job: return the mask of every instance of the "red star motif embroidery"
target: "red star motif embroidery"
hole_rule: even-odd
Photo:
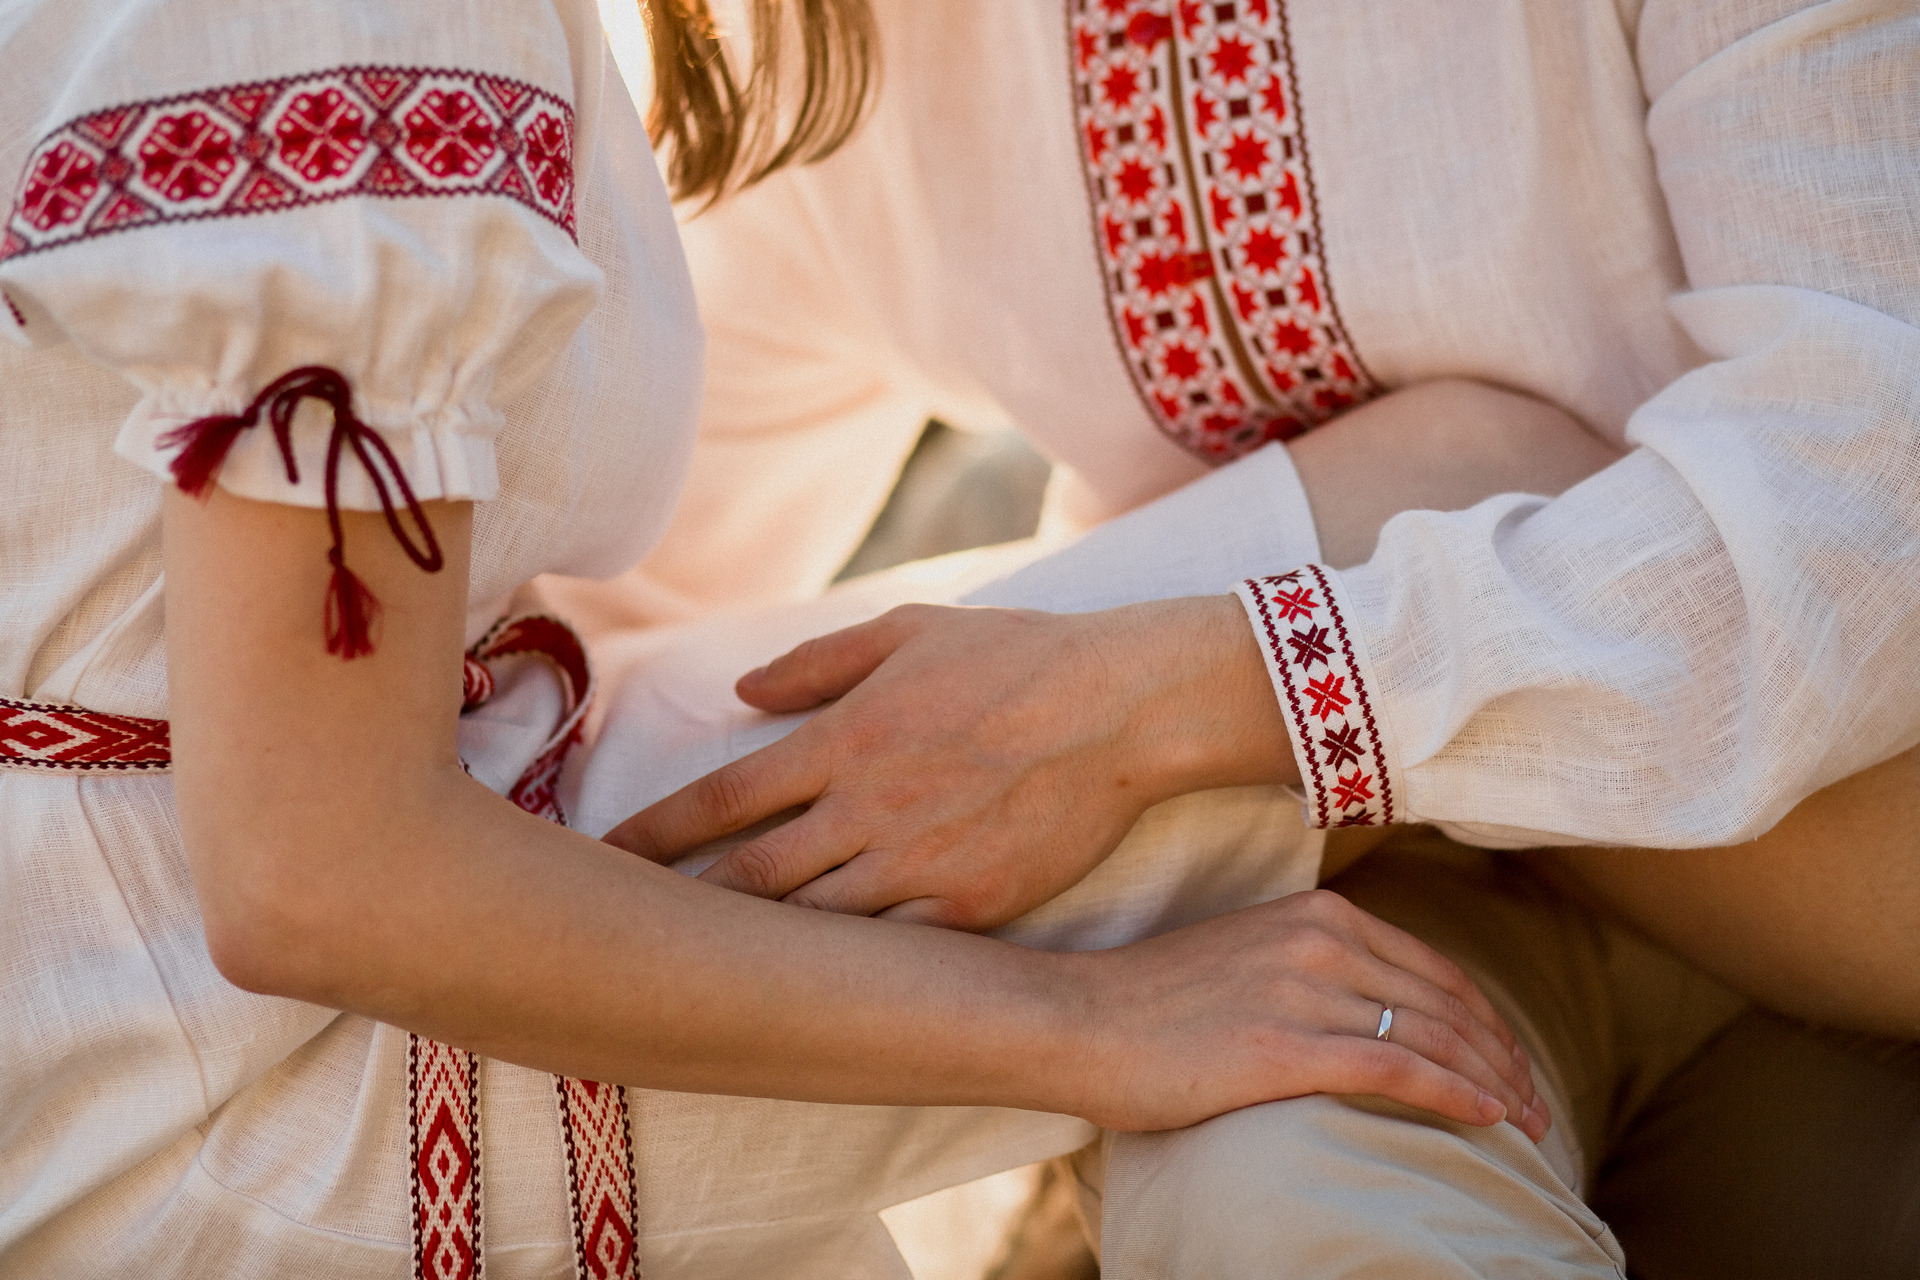
[[[1123,195],[1136,204],[1144,203],[1156,186],[1156,176],[1153,169],[1137,159],[1131,159],[1116,173],[1116,181]]]
[[[1335,714],[1342,713],[1351,701],[1351,697],[1343,692],[1345,676],[1336,676],[1330,672],[1317,681],[1309,681],[1305,691],[1314,704],[1310,713],[1323,722]]]
[[[1246,260],[1258,271],[1264,274],[1272,272],[1286,259],[1286,246],[1284,240],[1264,228],[1254,228],[1241,248]]]
[[[1132,68],[1124,64],[1117,64],[1110,69],[1101,86],[1103,95],[1115,110],[1124,111],[1130,106],[1139,89],[1138,73]]]
[[[1310,616],[1313,609],[1317,607],[1311,589],[1302,586],[1287,590],[1276,590],[1271,604],[1279,615],[1281,621],[1290,623],[1301,617]]]
[[[1314,344],[1312,332],[1295,322],[1288,319],[1276,323],[1272,336],[1272,341],[1277,348],[1295,356],[1301,356],[1311,350]]]
[[[1210,59],[1213,70],[1223,80],[1244,82],[1254,60],[1254,53],[1251,45],[1237,37],[1229,36],[1221,39],[1214,49]]]
[[[1180,343],[1169,344],[1163,354],[1163,366],[1167,376],[1182,380],[1189,379],[1197,375],[1202,367],[1200,357],[1189,347]]]
[[[1260,177],[1270,158],[1269,144],[1256,136],[1250,130],[1235,136],[1225,150],[1226,162],[1231,171],[1244,181],[1251,182]]]
[[[1350,764],[1357,764],[1361,758],[1363,749],[1359,739],[1359,727],[1349,724],[1337,729],[1324,730],[1320,744],[1327,753],[1329,762],[1328,767],[1336,771]]]
[[[1335,807],[1343,810],[1357,803],[1363,803],[1375,797],[1371,789],[1372,777],[1357,769],[1349,776],[1339,777],[1330,791]]]
[[[1288,643],[1294,652],[1293,660],[1296,665],[1309,667],[1316,663],[1324,663],[1334,650],[1328,640],[1329,628],[1324,626],[1293,630],[1288,639]]]

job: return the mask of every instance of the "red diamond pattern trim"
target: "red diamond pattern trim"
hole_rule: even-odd
[[[555,1085],[566,1141],[577,1280],[639,1280],[636,1231],[636,1199],[628,1102],[625,1087],[556,1077]]]
[[[354,196],[401,197],[492,195],[518,201],[574,235],[572,111],[567,102],[528,85],[475,71],[347,66],[289,78],[216,88],[99,110],[56,129],[32,151],[0,245],[0,261],[123,230],[164,223],[270,212]]]
[[[78,707],[0,699],[0,770],[86,772],[166,772],[170,767],[169,727],[167,721],[94,712]]]
[[[1078,133],[1115,338],[1149,415],[1176,442],[1210,461],[1231,460],[1273,439],[1288,439],[1379,392],[1342,327],[1322,258],[1318,211],[1299,109],[1297,83],[1283,0],[1208,3],[1186,0],[1068,0],[1070,57]]]
[[[1285,575],[1248,580],[1238,590],[1262,644],[1270,675],[1281,698],[1302,779],[1309,794],[1309,824],[1316,827],[1383,826],[1396,821],[1394,794],[1384,743],[1361,666],[1325,569],[1312,565]]]
[[[410,1171],[413,1217],[413,1274],[416,1280],[482,1280],[483,1262],[479,1246],[481,1222],[480,1140],[477,1083],[477,1055],[416,1036],[409,1037]]]

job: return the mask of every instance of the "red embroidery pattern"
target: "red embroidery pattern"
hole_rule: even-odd
[[[480,1166],[474,1055],[416,1036],[409,1037],[409,1097],[412,1105],[414,1234],[415,1280],[479,1280],[482,1263],[478,1194]],[[577,1280],[640,1280],[637,1247],[638,1234],[628,1095],[624,1087],[555,1076],[556,1098],[567,1158]],[[487,663],[512,655],[536,655],[550,662],[562,684],[563,704],[557,726],[508,794],[523,809],[562,824],[566,820],[557,799],[557,779],[571,750],[580,740],[594,691],[586,653],[576,633],[557,619],[535,615],[502,620],[467,653],[463,668],[463,712],[476,709],[493,696],[497,682]],[[446,1202],[448,1179],[422,1162],[438,1158],[454,1169],[461,1146],[444,1136],[457,1127],[439,1118],[450,1092],[464,1078],[467,1082],[471,1122],[466,1147],[474,1198],[470,1218],[461,1218],[461,1201]],[[423,1145],[421,1134],[442,1135],[437,1150]],[[464,1258],[472,1258],[471,1270],[458,1270]]]
[[[562,684],[563,706],[561,719],[537,758],[518,779],[508,798],[524,810],[564,825],[566,819],[557,798],[558,778],[570,752],[579,743],[594,692],[586,654],[576,634],[566,624],[549,617],[531,615],[498,623],[468,655],[485,673],[486,696],[491,696],[494,682],[485,668],[486,661],[516,654],[534,654],[549,660]],[[468,676],[470,694],[478,677]]]
[[[1115,336],[1148,412],[1172,439],[1204,458],[1224,462],[1273,439],[1288,439],[1377,392],[1339,320],[1322,259],[1318,212],[1299,112],[1297,86],[1283,0],[1069,0],[1069,31],[1076,116]]]
[[[634,1178],[628,1104],[624,1087],[556,1077],[555,1084],[566,1140],[577,1277],[581,1280],[638,1280]]]
[[[58,128],[32,151],[0,248],[0,261],[103,234],[160,223],[271,212],[354,196],[498,195],[520,202],[574,235],[572,111],[561,99],[518,81],[471,71],[380,67],[345,67],[289,78],[216,88],[97,111]]]
[[[170,767],[169,727],[167,721],[94,712],[77,707],[0,699],[0,771],[131,772],[166,772]]]
[[[413,1216],[413,1273],[416,1280],[481,1280],[483,1265],[480,1249],[480,1144],[476,1055],[416,1036],[409,1036],[410,1176]]]
[[[1354,648],[1323,569],[1312,565],[1285,575],[1246,581],[1240,591],[1265,645],[1270,673],[1282,694],[1304,784],[1311,793],[1311,825],[1319,827],[1378,826],[1395,822],[1395,806],[1383,740]]]

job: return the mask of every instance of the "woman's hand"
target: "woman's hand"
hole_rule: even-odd
[[[798,805],[806,813],[734,849],[703,873],[702,879],[743,892],[832,911],[975,929],[997,927],[1065,891],[1112,852],[1145,808],[1173,796],[1207,788],[1295,779],[1289,741],[1256,643],[1237,600],[1224,596],[1162,601],[1085,615],[907,605],[873,621],[813,640],[739,681],[739,696],[760,709],[786,713],[841,699],[791,735],[684,788],[623,823],[606,840],[662,863]]]
[[[1093,1038],[1076,1111],[1104,1127],[1129,1130],[1178,1127],[1257,1102],[1318,1092],[1382,1095],[1463,1123],[1485,1126],[1509,1118],[1537,1143],[1551,1122],[1533,1087],[1527,1056],[1485,998],[1456,966],[1423,943],[1327,891],[1310,891],[1246,909],[1142,943],[1069,958],[1097,971]],[[1383,1007],[1394,1009],[1388,1038],[1375,1039]]]

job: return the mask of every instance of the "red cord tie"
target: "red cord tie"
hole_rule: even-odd
[[[326,510],[333,541],[327,557],[333,567],[323,617],[327,651],[347,660],[373,652],[371,628],[379,613],[379,602],[345,563],[343,530],[338,499],[338,475],[343,448],[351,448],[376,489],[387,524],[408,558],[426,573],[439,572],[445,560],[425,513],[394,456],[380,435],[352,414],[350,385],[342,374],[322,366],[306,366],[287,373],[264,388],[242,414],[207,417],[174,429],[157,438],[161,447],[182,446],[169,468],[181,491],[204,501],[210,494],[213,481],[240,432],[257,426],[264,406],[291,484],[300,482],[291,439],[292,418],[300,400],[311,397],[326,402],[334,412],[327,456],[325,483]],[[420,537],[417,543],[402,523],[388,482],[389,477]]]

